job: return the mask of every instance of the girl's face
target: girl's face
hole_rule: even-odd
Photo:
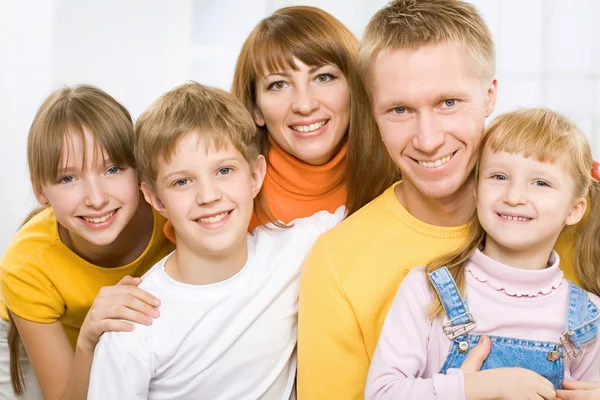
[[[486,146],[481,157],[477,193],[477,214],[480,222],[486,233],[486,252],[504,253],[528,255],[543,252],[550,254],[563,227],[577,223],[585,213],[586,199],[576,195],[575,182],[570,172],[565,167],[564,156],[560,156],[553,162],[540,162],[532,158],[527,158],[520,154],[501,152],[494,153]]]
[[[115,165],[111,159],[102,159],[103,153],[97,150],[93,135],[88,130],[84,129],[85,142],[73,135],[71,140],[66,140],[63,146],[61,163],[56,181],[43,186],[41,192],[37,194],[38,202],[51,206],[59,224],[70,232],[70,236],[74,235],[95,246],[106,246],[112,244],[131,220],[138,208],[139,200],[138,178],[134,169],[128,166]]]
[[[253,114],[255,123],[260,126],[266,126],[271,138],[288,153],[311,165],[321,165],[327,163],[337,152],[349,126],[350,116],[350,89],[346,78],[336,65],[325,65],[321,67],[310,67],[295,58],[297,70],[273,71],[266,76],[258,79],[256,83],[256,92],[257,104]]]

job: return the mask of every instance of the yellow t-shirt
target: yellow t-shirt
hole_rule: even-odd
[[[305,263],[301,281],[299,307],[298,372],[298,400],[362,399],[369,367],[383,324],[400,283],[413,267],[425,265],[463,244],[467,240],[468,225],[456,227],[438,227],[421,222],[408,213],[395,196],[394,189],[398,182],[377,198],[334,228],[322,235],[312,249]],[[561,257],[561,265],[567,278],[577,282],[571,259],[577,234],[562,234],[555,248]]]
[[[114,268],[105,268],[94,265],[84,260],[64,245],[59,236],[58,224],[52,209],[48,208],[27,222],[17,233],[0,260],[0,318],[8,319],[7,308],[23,319],[39,323],[50,323],[60,320],[71,343],[75,347],[80,328],[91,305],[102,287],[114,285],[126,275],[140,276],[172,250],[172,245],[165,237],[162,231],[165,220],[160,214],[153,210],[154,222],[152,237],[146,249],[136,260],[126,265]]]

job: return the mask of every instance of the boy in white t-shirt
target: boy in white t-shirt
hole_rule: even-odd
[[[288,399],[293,398],[296,367],[297,305],[300,272],[305,257],[318,236],[344,218],[343,206],[334,213],[320,212],[311,217],[294,221],[291,228],[260,227],[250,234],[247,230],[253,211],[253,201],[260,191],[266,168],[265,159],[259,152],[254,122],[244,107],[227,92],[193,83],[176,88],[162,96],[141,115],[136,126],[136,157],[146,200],[173,223],[176,234],[176,250],[147,272],[140,287],[161,299],[160,316],[149,326],[136,325],[134,332],[105,332],[96,348],[89,387],[89,398],[94,399]]]

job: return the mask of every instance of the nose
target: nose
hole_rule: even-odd
[[[297,85],[294,94],[294,98],[292,104],[292,110],[293,112],[305,115],[309,115],[319,107],[319,102],[312,92],[310,85]]]
[[[109,196],[100,180],[91,178],[86,180],[84,204],[89,207],[96,209],[101,209],[107,204],[109,200]]]
[[[196,201],[198,205],[204,205],[214,203],[222,198],[222,193],[216,182],[212,179],[205,179],[200,182],[196,196]]]
[[[526,203],[526,190],[523,184],[519,183],[520,182],[511,181],[507,188],[506,193],[505,191],[504,201],[508,204],[512,206],[522,205]]]
[[[417,119],[416,134],[413,140],[413,147],[418,150],[422,151],[423,153],[434,154],[445,142],[445,134],[439,125],[435,115],[431,112],[418,113]]]

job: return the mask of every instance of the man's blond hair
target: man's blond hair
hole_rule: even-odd
[[[163,95],[144,111],[137,121],[135,130],[136,134],[135,155],[139,173],[143,181],[155,191],[158,168],[158,160],[161,158],[168,162],[181,138],[189,134],[194,134],[210,138],[217,149],[232,144],[243,156],[252,169],[260,153],[256,135],[256,128],[251,116],[244,106],[230,94],[223,90],[206,86],[193,82],[179,86]]]
[[[495,74],[495,50],[490,30],[474,5],[462,0],[397,0],[390,3],[375,14],[371,19],[366,29],[360,45],[359,58],[359,70],[365,82],[369,82],[373,61],[383,51],[406,50],[416,50],[424,46],[446,42],[464,45],[472,59],[474,72],[484,81],[491,80]]]

